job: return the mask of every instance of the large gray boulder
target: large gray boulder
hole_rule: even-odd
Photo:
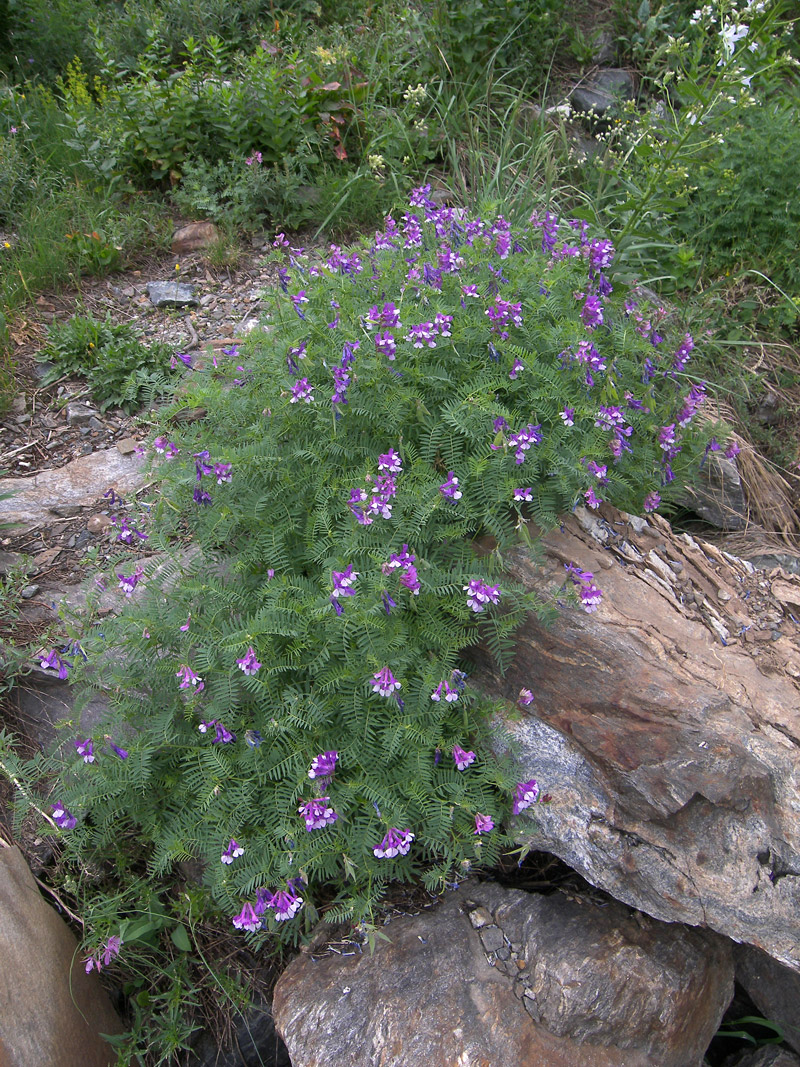
[[[120,1033],[123,1028],[95,974],[86,974],[79,956],[75,937],[55,910],[43,899],[21,852],[15,847],[0,847],[0,1046],[1,1067],[110,1067],[117,1059],[114,1049],[99,1035]]]
[[[523,549],[504,559],[510,576],[526,588],[543,591],[563,584],[569,561],[592,573],[605,595],[597,613],[588,614],[566,601],[550,629],[530,617],[517,635],[516,655],[504,676],[486,653],[476,650],[473,683],[492,696],[515,701],[521,686],[533,690],[536,702],[498,722],[498,746],[515,742],[518,780],[536,779],[553,802],[535,805],[517,816],[512,832],[520,844],[555,854],[607,893],[657,918],[709,927],[735,940],[755,945],[790,967],[800,969],[800,715],[798,632],[764,574],[684,535],[677,538],[663,520],[632,520],[608,510],[602,518],[581,511],[544,540],[544,560],[537,566]],[[798,578],[782,575],[780,594]]]
[[[711,934],[653,921],[612,901],[529,894],[490,883],[468,882],[434,909],[392,922],[386,929],[389,941],[378,940],[373,954],[334,955],[303,954],[290,964],[276,986],[273,1009],[294,1067],[319,1067],[345,1063],[350,1067],[451,1067],[507,1064],[534,1067],[698,1067],[734,991],[730,945]]]

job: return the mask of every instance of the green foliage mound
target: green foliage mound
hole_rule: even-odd
[[[506,842],[501,822],[536,799],[537,785],[518,782],[511,764],[494,756],[487,725],[491,707],[466,686],[460,652],[481,639],[502,662],[524,612],[572,602],[594,611],[603,594],[576,560],[559,590],[522,591],[504,577],[504,552],[528,534],[528,516],[545,529],[578,504],[596,508],[602,498],[634,511],[652,510],[695,470],[709,448],[694,423],[704,390],[686,377],[692,339],[672,345],[659,334],[658,315],[613,292],[611,242],[588,237],[586,224],[536,216],[518,233],[501,217],[471,218],[461,209],[437,206],[426,187],[414,193],[407,211],[363,246],[316,261],[279,236],[274,243],[281,283],[264,330],[246,349],[222,352],[186,399],[210,413],[177,440],[157,436],[152,447],[164,457],[162,501],[146,525],[151,545],[170,552],[157,578],[129,562],[112,568],[131,608],[82,641],[94,684],[114,693],[114,716],[91,738],[77,737],[60,769],[57,817],[68,852],[125,870],[145,859],[148,879],[164,880],[177,860],[199,860],[212,909],[229,913],[237,927],[294,936],[323,903],[332,915],[367,919],[390,879],[421,879],[439,889],[475,863],[492,863]],[[67,673],[82,661],[73,645],[74,659],[53,649],[47,665]],[[123,661],[109,667],[107,649],[124,649]],[[103,935],[117,934],[106,908]],[[124,524],[120,540],[142,537]],[[179,550],[190,531],[193,551]]]
[[[136,329],[130,324],[113,322],[109,314],[101,321],[90,315],[75,315],[69,321],[52,325],[47,343],[36,358],[53,364],[42,377],[45,385],[67,375],[84,378],[94,399],[103,411],[115,405],[130,413],[169,394],[174,384],[168,360],[171,355],[170,347],[157,342],[149,346],[143,343]]]

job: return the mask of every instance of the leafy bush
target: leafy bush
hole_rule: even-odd
[[[143,343],[134,327],[129,324],[113,322],[109,313],[103,321],[90,316],[76,316],[64,323],[56,323],[51,327],[48,341],[37,358],[54,364],[42,379],[45,385],[65,375],[85,378],[93,397],[103,410],[116,405],[130,412],[169,394],[173,387],[168,360],[172,352],[169,346],[159,343],[148,346]]]
[[[740,112],[729,125],[712,158],[703,161],[692,175],[694,190],[680,219],[680,226],[699,252],[708,257],[710,269],[719,272],[737,272],[745,267],[758,269],[791,293],[800,294],[800,263],[796,254],[800,243],[800,210],[794,177],[800,170],[800,137],[796,117],[800,96],[793,94],[779,101],[768,103]]]
[[[524,611],[545,611],[552,591],[522,592],[503,576],[503,552],[528,534],[527,516],[546,529],[577,503],[597,507],[601,497],[635,511],[654,509],[699,465],[704,443],[692,419],[704,392],[685,375],[693,343],[685,336],[676,349],[660,336],[657,315],[611,291],[613,249],[579,224],[538,216],[515,233],[501,216],[483,220],[433,203],[427,187],[414,193],[407,214],[351,253],[335,248],[321,265],[276,239],[283,289],[275,298],[267,335],[220,357],[181,403],[202,404],[209,416],[172,441],[161,434],[152,444],[166,458],[162,503],[149,530],[150,545],[172,553],[160,580],[117,563],[113,569],[132,606],[120,619],[81,639],[97,684],[114,694],[115,711],[96,739],[78,737],[61,767],[58,797],[68,851],[125,868],[145,856],[150,879],[164,880],[177,860],[197,859],[214,908],[234,914],[234,926],[295,937],[299,909],[310,924],[318,907],[366,920],[390,878],[421,878],[439,888],[476,862],[491,864],[506,841],[500,822],[535,799],[537,786],[515,782],[512,767],[492,755],[485,701],[465,687],[461,651],[481,638],[502,661]],[[577,560],[557,593],[594,611],[602,594]],[[187,558],[169,546],[189,528],[200,554]],[[125,647],[125,663],[109,666],[103,649]],[[49,665],[68,673],[67,657],[52,651]]]
[[[487,66],[494,70],[515,73],[518,81],[537,89],[545,85],[556,50],[564,35],[564,8],[554,0],[505,0],[501,4],[488,0],[438,0],[433,9],[433,28],[440,55],[451,78],[458,82],[485,81]]]
[[[695,224],[716,232],[716,217],[722,229],[734,222],[737,232],[748,232],[748,194],[744,194],[743,212],[727,211],[727,193],[736,185],[725,156],[731,151],[745,152],[752,121],[745,113],[758,108],[759,93],[765,99],[794,67],[785,50],[780,5],[753,2],[739,13],[723,5],[698,9],[677,39],[670,36],[659,50],[660,74],[652,76],[664,95],[640,112],[630,105],[619,123],[608,133],[606,153],[588,162],[581,176],[594,186],[593,198],[596,214],[613,235],[630,271],[652,283],[666,283],[667,288],[694,286],[703,263],[695,245],[695,236],[706,249],[711,247],[702,234],[696,235]],[[767,206],[756,225],[769,230]],[[776,189],[785,187],[779,175],[783,160],[775,166]],[[765,150],[773,140],[761,124]],[[732,129],[734,149],[724,147]],[[768,108],[763,121],[770,124],[772,111]],[[754,175],[753,154],[748,174]],[[774,136],[776,144],[781,135],[777,129]]]

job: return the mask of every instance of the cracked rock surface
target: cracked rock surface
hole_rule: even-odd
[[[473,683],[493,697],[515,701],[521,686],[534,690],[537,699],[519,715],[504,717],[501,726],[517,742],[519,781],[536,778],[552,802],[534,805],[515,820],[514,834],[521,844],[557,855],[591,883],[657,919],[706,926],[737,941],[752,944],[793,969],[800,970],[797,934],[800,896],[800,629],[790,608],[800,593],[800,579],[779,569],[768,575],[686,534],[676,535],[662,518],[635,519],[609,509],[597,516],[580,510],[544,540],[544,560],[538,567],[523,549],[505,557],[509,575],[527,589],[559,588],[567,562],[593,572],[605,595],[597,613],[587,614],[564,601],[555,625],[547,629],[530,616],[516,636],[515,658],[502,677],[486,652],[475,649]]]
[[[307,951],[290,964],[276,987],[273,1012],[295,1067],[345,1063],[353,1067],[403,1067],[421,1063],[429,1067],[495,1067],[499,1064],[555,1067],[697,1067],[734,991],[730,945],[711,933],[656,922],[617,903],[555,893],[548,897],[470,880],[434,909],[390,923],[373,953],[317,957]]]

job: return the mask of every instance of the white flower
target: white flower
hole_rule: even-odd
[[[730,24],[722,28],[719,35],[722,40],[723,49],[726,58],[730,58],[734,51],[737,42],[747,36],[750,28],[746,25],[736,25]]]

